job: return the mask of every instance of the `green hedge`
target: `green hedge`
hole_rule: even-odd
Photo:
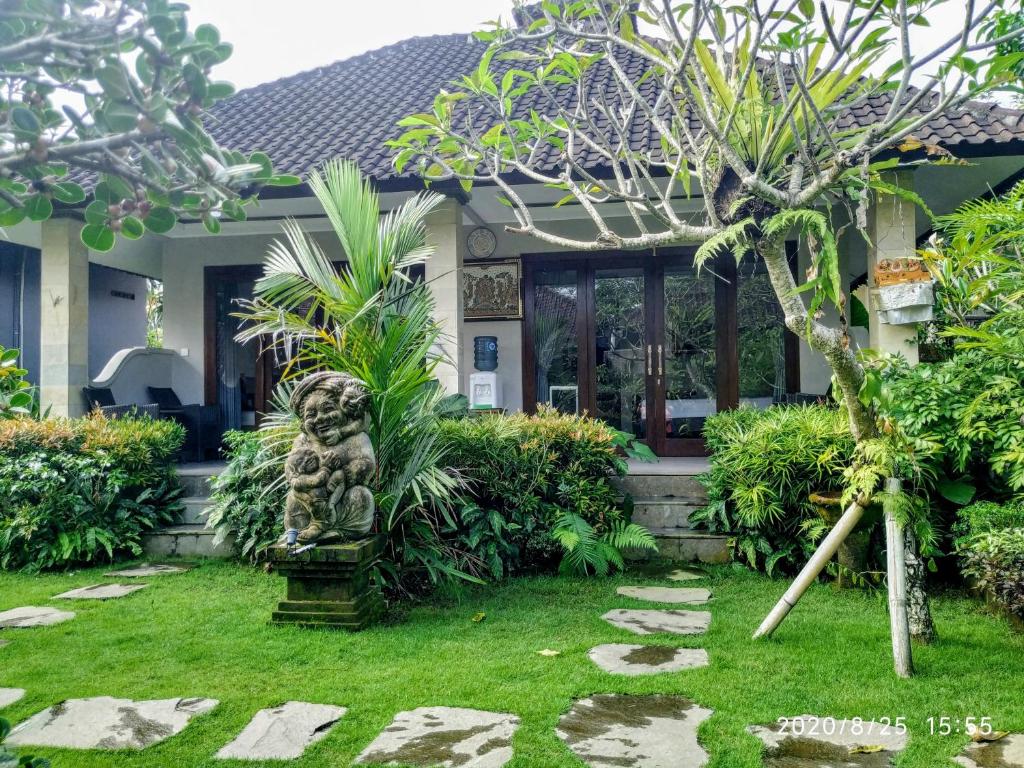
[[[79,420],[53,419],[38,421],[26,418],[0,421],[0,563],[0,568],[35,570],[110,561],[121,555],[140,555],[142,534],[170,520],[180,492],[174,468],[175,457],[184,439],[183,429],[173,422],[130,418],[109,420],[97,414]]]

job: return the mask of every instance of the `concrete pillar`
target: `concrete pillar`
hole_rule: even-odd
[[[71,219],[59,218],[43,222],[41,244],[40,315],[40,394],[43,411],[49,407],[53,416],[75,417],[83,414],[84,408],[81,388],[88,385],[89,335],[88,311],[89,273],[88,249],[80,240],[81,223]]]
[[[868,231],[870,242],[868,249],[867,272],[870,302],[869,313],[869,343],[871,348],[879,352],[900,353],[912,365],[919,363],[919,352],[917,342],[917,324],[893,325],[882,322],[875,308],[875,265],[885,259],[912,257],[916,251],[916,205],[898,196],[876,194],[868,214]],[[906,189],[913,189],[913,177],[910,171],[900,171],[887,176],[887,180]]]
[[[456,200],[447,200],[427,219],[427,238],[429,243],[435,247],[435,253],[426,261],[425,276],[435,302],[435,318],[442,328],[443,335],[441,345],[447,360],[437,368],[437,379],[450,395],[460,392],[460,370],[463,346],[463,265],[465,246],[461,206]]]

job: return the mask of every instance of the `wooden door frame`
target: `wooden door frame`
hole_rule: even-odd
[[[217,300],[217,287],[221,284],[254,281],[263,276],[263,264],[246,265],[204,266],[204,400],[207,405],[219,405],[217,381],[216,348],[217,335],[216,322]],[[265,350],[257,353],[256,378],[256,390],[254,396],[257,427],[269,403],[273,393],[272,379],[274,363],[272,355],[268,355]]]
[[[535,316],[535,272],[545,269],[575,270],[577,283],[577,376],[580,410],[594,414],[596,407],[596,396],[591,375],[596,361],[592,359],[596,320],[594,316],[593,273],[607,265],[641,266],[644,270],[646,326],[651,336],[651,345],[664,344],[665,326],[663,284],[665,267],[690,262],[696,249],[691,246],[632,252],[572,252],[523,254],[524,284],[524,320],[522,326],[522,386],[524,411],[535,414],[537,403],[535,353],[533,343]],[[738,269],[732,254],[721,254],[715,262],[715,294],[717,409],[722,412],[739,406]],[[651,448],[663,456],[706,456],[706,446],[703,438],[668,439],[657,416],[664,413],[664,386],[657,386],[653,375],[646,377],[647,414],[646,427]],[[784,334],[785,384],[787,394],[800,391],[799,338],[787,329]],[[795,242],[786,242],[791,269],[797,270],[797,250]]]

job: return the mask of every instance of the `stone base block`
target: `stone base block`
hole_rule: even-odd
[[[377,621],[384,611],[383,596],[370,580],[370,568],[383,549],[383,538],[369,537],[357,541],[319,546],[295,555],[285,545],[277,545],[267,550],[274,569],[287,578],[287,595],[272,615],[272,623],[335,628],[358,631]]]

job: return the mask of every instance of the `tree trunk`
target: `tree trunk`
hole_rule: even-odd
[[[850,346],[848,335],[841,329],[830,328],[809,317],[788,263],[782,240],[767,239],[757,243],[757,251],[764,261],[775,293],[783,310],[787,327],[794,333],[806,337],[810,346],[824,356],[829,363],[848,411],[851,431],[858,445],[879,435],[874,413],[860,401],[859,394],[865,371]],[[911,677],[913,669],[907,608],[907,579],[903,531],[887,511],[886,528],[890,624],[895,672],[902,677]],[[823,567],[834,550],[852,529],[851,525],[826,538],[798,578],[758,629],[755,637],[767,636],[779,625]],[[855,516],[854,505],[843,517]],[[871,499],[857,500],[866,507]]]
[[[904,532],[904,542],[908,588],[907,607],[910,636],[916,641],[925,644],[930,644],[937,639],[937,632],[931,615],[929,599],[925,588],[926,584],[927,570],[919,555],[916,537],[912,529],[908,526]]]

